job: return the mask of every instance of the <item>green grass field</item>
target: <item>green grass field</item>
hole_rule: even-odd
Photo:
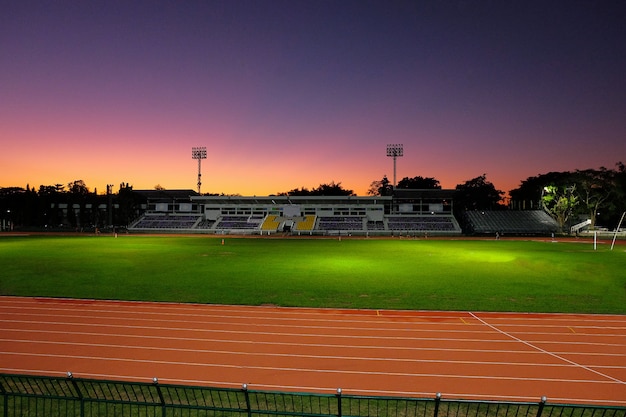
[[[591,243],[540,242],[505,240],[473,240],[351,239],[262,239],[226,237],[224,246],[217,237],[99,236],[72,237],[52,236],[0,236],[0,295],[11,295],[232,304],[387,309],[605,313],[626,314],[626,252],[622,244],[610,252],[609,245],[601,245],[594,251]]]

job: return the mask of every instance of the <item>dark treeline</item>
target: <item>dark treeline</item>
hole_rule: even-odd
[[[626,167],[622,162],[618,162],[615,169],[608,169],[603,167],[596,169],[577,170],[572,172],[552,172],[528,178],[521,183],[520,187],[509,192],[511,200],[510,207],[514,209],[523,209],[540,208],[545,210],[558,222],[561,227],[581,219],[590,219],[592,226],[598,225],[609,228],[616,227],[622,215],[626,210]]]
[[[457,217],[467,210],[523,210],[542,209],[549,213],[563,229],[580,219],[590,219],[593,227],[597,225],[612,229],[616,227],[626,208],[626,166],[620,161],[614,169],[601,168],[561,172],[551,172],[528,178],[516,189],[509,191],[509,200],[505,202],[505,192],[499,190],[487,179],[485,174],[459,184],[455,188],[454,207]],[[73,228],[79,230],[120,226],[126,226],[141,214],[141,206],[145,199],[127,183],[121,183],[117,194],[110,185],[105,195],[92,192],[81,179],[67,184],[41,185],[38,190],[29,186],[0,188],[0,230]],[[292,196],[355,196],[354,191],[342,188],[341,183],[330,182],[311,189],[303,187],[276,194]],[[402,178],[395,189],[442,189],[439,181],[431,177],[414,176]],[[385,175],[381,180],[372,181],[367,194],[373,196],[393,196],[394,187]]]
[[[99,194],[90,191],[82,180],[76,180],[65,186],[61,183],[48,186],[40,186],[38,190],[27,185],[26,188],[14,187],[0,188],[0,229],[5,230],[28,229],[39,229],[54,230],[71,227],[77,230],[93,230],[97,227],[101,229],[115,225],[126,225],[140,214],[140,205],[143,199],[134,192],[129,184],[122,183],[117,194],[113,193],[111,185],[105,194]]]

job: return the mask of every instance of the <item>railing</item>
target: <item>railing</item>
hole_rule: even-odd
[[[54,377],[0,374],[0,416],[7,417],[21,416],[72,417],[136,416],[147,417],[198,417],[213,416],[228,417],[287,416],[320,417],[330,416],[345,417],[614,417],[626,417],[626,407],[611,407],[547,403],[545,398],[536,403],[453,400],[442,399],[438,393],[434,398],[373,397],[344,395],[339,388],[335,394],[321,394],[261,391],[251,390],[245,385],[237,389],[161,384],[155,377],[152,383],[142,383],[74,378],[69,372],[67,377]]]
[[[584,227],[591,224],[591,220],[590,219],[586,219],[586,220],[575,225],[570,228],[571,233],[574,233],[578,231]]]

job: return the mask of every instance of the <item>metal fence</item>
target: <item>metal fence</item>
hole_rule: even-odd
[[[626,417],[626,407],[610,407],[547,403],[545,398],[536,403],[447,400],[438,395],[433,398],[372,397],[345,395],[338,389],[336,394],[319,394],[249,390],[245,385],[237,389],[161,384],[156,379],[151,383],[142,383],[75,378],[70,374],[66,377],[54,377],[0,374],[0,417],[28,417],[35,416],[58,417],[104,417],[115,416],[164,417],[274,417],[285,416],[320,417],[330,416],[349,417]]]

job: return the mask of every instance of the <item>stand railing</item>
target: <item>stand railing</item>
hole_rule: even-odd
[[[346,417],[573,417],[626,417],[626,407],[615,407],[548,403],[544,397],[537,403],[454,400],[443,399],[439,393],[433,398],[376,397],[345,395],[339,388],[335,394],[322,394],[250,390],[245,384],[239,389],[162,384],[156,378],[150,383],[97,380],[76,378],[70,372],[66,377],[55,377],[0,374],[0,417],[28,417],[32,416],[61,417],[88,417],[123,416],[168,417],[182,416],[191,417],[218,416],[228,417],[281,416],[323,417],[327,416]]]

